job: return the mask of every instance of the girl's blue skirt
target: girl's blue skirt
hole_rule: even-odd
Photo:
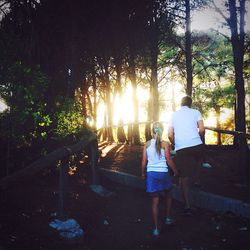
[[[147,172],[146,191],[150,193],[160,192],[168,190],[172,188],[172,181],[170,176],[168,172],[159,172],[149,171],[151,172]]]

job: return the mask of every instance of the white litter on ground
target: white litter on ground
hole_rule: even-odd
[[[65,221],[61,221],[61,220],[56,219],[49,223],[49,226],[59,231],[60,235],[61,236],[68,239],[72,239],[80,237],[83,235],[83,229],[81,229],[79,224],[73,219],[69,219]]]
[[[208,163],[204,163],[203,162],[202,167],[207,168],[213,168],[211,167],[213,166]]]

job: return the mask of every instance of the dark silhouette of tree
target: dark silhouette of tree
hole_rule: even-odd
[[[244,0],[239,1],[233,0],[225,1],[225,6],[230,17],[226,17],[222,10],[217,7],[213,0],[214,7],[221,15],[225,20],[230,30],[231,35],[230,40],[232,45],[234,66],[235,74],[235,87],[236,91],[235,110],[235,130],[241,132],[246,133],[246,124],[245,101],[245,89],[243,73],[244,65],[245,43],[245,31],[244,27],[245,23],[245,15],[246,9],[245,5],[246,1]],[[241,165],[241,172],[242,176],[246,176],[246,167],[249,162],[249,156],[247,159],[247,154],[249,150],[247,146],[247,141],[245,136],[239,136],[238,140],[238,144],[240,148],[241,158],[240,167]]]
[[[192,96],[192,85],[193,79],[192,70],[193,72],[192,65],[192,53],[191,34],[191,25],[190,14],[191,10],[190,5],[190,0],[185,0],[185,42],[185,49],[186,65],[187,79],[186,94],[190,96]]]
[[[235,72],[235,87],[237,95],[236,100],[235,127],[237,131],[246,132],[245,107],[245,90],[243,72],[244,63],[245,45],[245,32],[244,28],[245,22],[245,14],[246,10],[245,5],[245,0],[240,1],[230,0],[225,2],[225,4],[229,13],[229,17],[226,17],[224,13],[214,4],[216,9],[224,18],[230,30],[231,34],[230,40],[232,45],[233,52],[233,56]],[[238,2],[239,6],[235,3]]]

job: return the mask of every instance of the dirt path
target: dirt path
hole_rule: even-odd
[[[250,203],[250,185],[249,181],[244,183],[238,173],[239,163],[237,154],[234,149],[221,150],[217,149],[211,149],[206,151],[206,156],[204,161],[210,164],[213,167],[209,168],[201,167],[201,186],[199,189],[203,191],[243,201],[243,202]],[[140,171],[142,152],[142,146],[135,146],[119,144],[115,144],[103,149],[104,154],[99,164],[102,167],[135,175],[140,176],[141,171]]]
[[[237,250],[246,250],[250,249],[249,237],[250,221],[242,218],[233,217],[229,215],[220,215],[201,209],[197,210],[194,217],[185,217],[181,216],[182,204],[177,202],[173,203],[173,216],[176,220],[176,225],[169,227],[163,226],[161,238],[155,239],[151,236],[152,222],[151,223],[150,201],[144,191],[122,186],[103,179],[102,184],[110,190],[115,192],[115,196],[108,198],[103,198],[92,192],[89,187],[90,174],[87,166],[80,166],[74,176],[69,176],[68,191],[65,207],[65,218],[74,218],[84,231],[84,237],[74,240],[66,240],[59,237],[57,231],[49,227],[49,223],[55,218],[53,216],[57,208],[58,173],[54,173],[44,176],[36,176],[32,180],[20,182],[16,186],[1,193],[0,220],[0,250],[7,250],[37,249],[108,250],[160,249],[179,250],[189,249],[196,250]]]

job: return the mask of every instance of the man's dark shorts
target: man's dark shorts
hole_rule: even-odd
[[[205,149],[203,144],[202,144],[195,146],[181,149],[176,151],[176,155],[173,159],[176,166],[178,170],[180,178],[181,177],[191,177],[198,167],[201,167],[204,155],[204,151]]]

